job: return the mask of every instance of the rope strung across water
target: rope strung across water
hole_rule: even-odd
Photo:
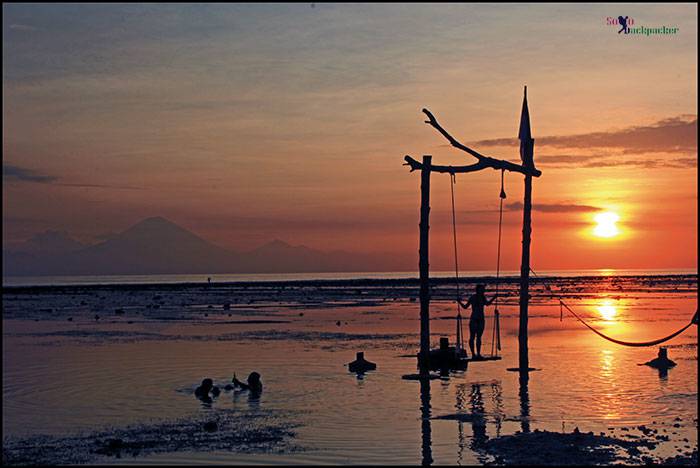
[[[693,324],[697,324],[697,310],[693,319],[685,326],[673,333],[663,338],[645,342],[629,342],[615,339],[604,334],[597,330],[587,323],[567,305],[560,299],[560,304],[572,314],[582,323],[592,331],[603,338],[614,343],[624,346],[633,347],[648,347],[660,344],[670,340],[682,333]]]
[[[632,342],[620,340],[611,337],[604,334],[590,325],[571,309],[563,300],[561,296],[558,296],[560,307],[560,317],[563,316],[563,312],[562,307],[568,311],[577,319],[589,329],[601,337],[609,341],[623,346],[634,347],[648,347],[658,345],[670,340],[682,333],[692,325],[698,325],[698,312],[697,310],[689,323],[680,329],[665,337],[651,341],[641,342]],[[549,285],[545,285],[545,289],[549,291],[554,297],[554,294]],[[536,278],[541,278],[531,268],[530,270]]]

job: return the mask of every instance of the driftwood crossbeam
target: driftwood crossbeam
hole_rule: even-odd
[[[517,172],[535,177],[539,177],[542,173],[535,168],[517,164],[504,160],[492,158],[481,154],[461,143],[449,134],[439,123],[432,113],[427,109],[422,109],[428,118],[425,122],[433,127],[445,137],[450,143],[454,147],[468,153],[476,158],[478,162],[474,164],[465,166],[453,166],[431,165],[430,170],[434,172],[455,174],[458,173],[468,173],[490,168],[497,170],[505,170],[513,172]],[[411,171],[423,169],[423,164],[407,154],[404,158]]]

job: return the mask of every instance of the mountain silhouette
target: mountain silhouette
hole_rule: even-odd
[[[349,271],[381,271],[400,265],[396,258],[386,255],[364,255],[339,251],[327,253],[302,246],[293,246],[281,240],[274,240],[248,252],[234,252],[215,245],[180,226],[162,217],[154,217],[145,219],[102,242],[89,246],[82,245],[63,233],[60,237],[51,232],[40,234],[24,244],[13,249],[3,251],[3,276],[118,275],[189,274],[333,272]],[[52,244],[55,248],[50,249],[37,249],[36,244]],[[43,243],[35,239],[44,239]]]
[[[44,255],[50,255],[67,253],[76,251],[88,246],[74,239],[66,231],[57,231],[49,230],[42,233],[38,233],[31,238],[16,247],[17,251],[29,254]]]
[[[236,267],[236,255],[210,243],[181,227],[161,217],[152,217],[144,220],[103,242],[74,253],[71,264],[73,268],[71,274],[173,274],[187,272],[196,273],[219,272]]]

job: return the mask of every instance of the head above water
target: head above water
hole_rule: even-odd
[[[206,378],[202,380],[201,387],[206,388],[211,388],[213,387],[213,383],[212,379],[208,378]]]
[[[477,284],[476,287],[476,294],[481,295],[483,295],[485,292],[485,288],[484,284]]]
[[[260,379],[261,377],[259,373],[255,372],[251,372],[248,377],[247,381],[249,385],[255,385],[259,383],[260,383]]]

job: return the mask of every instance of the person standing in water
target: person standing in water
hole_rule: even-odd
[[[481,345],[482,337],[485,327],[485,322],[484,307],[491,304],[496,298],[496,295],[488,301],[485,295],[485,286],[482,284],[478,284],[474,295],[470,296],[467,302],[463,303],[458,299],[459,305],[465,309],[472,307],[472,311],[469,323],[469,345],[473,358],[481,358]],[[476,354],[475,351],[475,339],[476,341]]]

